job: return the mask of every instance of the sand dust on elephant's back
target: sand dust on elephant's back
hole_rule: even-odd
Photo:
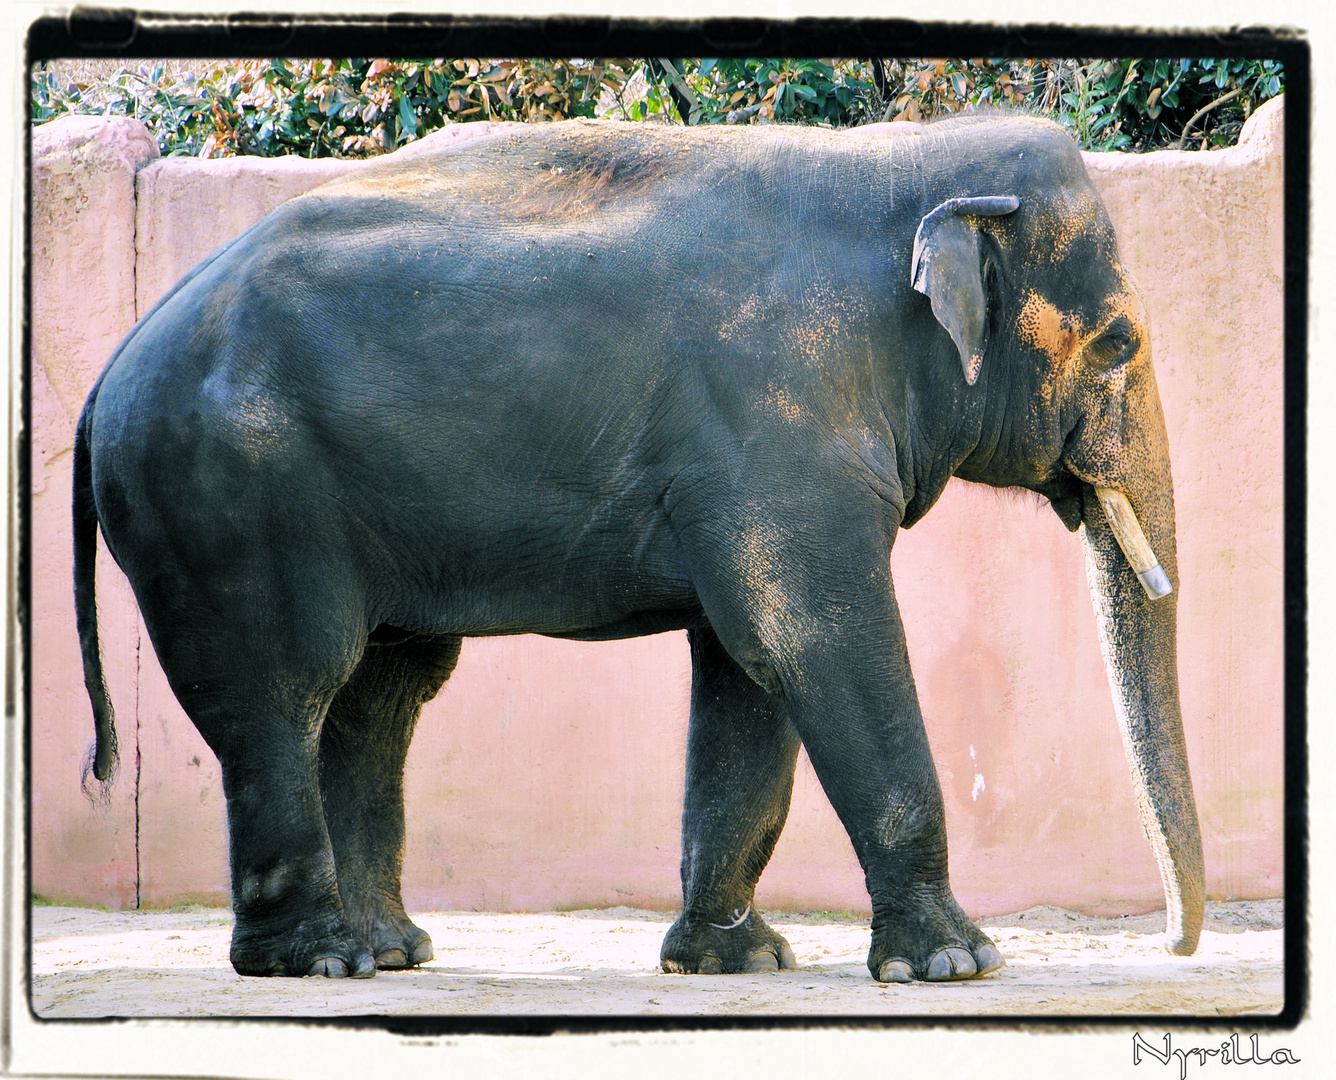
[[[1008,961],[1002,971],[981,980],[941,985],[881,986],[870,979],[864,963],[870,933],[865,920],[771,914],[771,921],[792,943],[800,968],[775,975],[683,976],[659,972],[658,948],[672,916],[628,909],[535,914],[434,913],[414,916],[436,943],[437,959],[413,972],[381,973],[373,980],[263,979],[238,977],[227,962],[231,920],[227,911],[106,912],[44,906],[32,909],[32,1008],[42,1017],[299,1016],[388,1014],[723,1015],[1171,1015],[1226,1016],[1274,1014],[1283,1008],[1283,901],[1212,904],[1200,948],[1193,957],[1170,957],[1161,948],[1162,915],[1103,920],[1049,907],[983,921]]]

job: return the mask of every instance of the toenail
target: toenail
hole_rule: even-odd
[[[993,944],[984,944],[978,951],[976,955],[977,967],[977,974],[983,975],[999,969],[1006,963],[999,950]]]
[[[763,949],[751,955],[743,970],[747,973],[766,973],[779,972],[779,961],[774,952],[768,949]]]
[[[323,957],[315,961],[310,967],[307,974],[311,976],[320,976],[334,978],[346,977],[348,973],[347,965],[340,959],[336,957]]]
[[[884,962],[879,969],[878,981],[888,983],[907,983],[915,980],[912,965],[905,959],[893,959]]]
[[[931,960],[926,977],[930,981],[942,981],[968,978],[974,975],[977,969],[973,956],[966,949],[955,947],[940,950]]]

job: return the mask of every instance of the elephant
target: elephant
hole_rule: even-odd
[[[98,531],[129,580],[170,688],[220,762],[227,812],[234,926],[230,961],[242,975],[366,976],[431,960],[434,946],[402,904],[404,765],[419,712],[450,677],[466,637],[528,633],[594,642],[685,629],[692,663],[681,859],[682,911],[663,939],[663,971],[726,973],[794,968],[794,951],[754,907],[755,888],[784,824],[802,746],[862,865],[873,912],[867,969],[878,982],[962,980],[998,970],[1005,959],[951,893],[943,800],[914,683],[890,570],[892,544],[930,509],[951,477],[1038,493],[1084,542],[1102,649],[1142,818],[1163,878],[1171,952],[1194,951],[1204,912],[1204,869],[1177,688],[1175,519],[1167,437],[1153,369],[1147,315],[1075,144],[1058,126],[1037,118],[971,116],[924,126],[909,138],[857,138],[824,129],[690,128],[588,121],[511,128],[450,148],[384,158],[289,201],[198,265],[126,336],[88,397],[76,430],[74,504],[76,617],[96,733],[84,785],[109,784],[117,745],[97,642],[94,561]]]

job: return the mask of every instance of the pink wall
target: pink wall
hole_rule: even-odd
[[[225,827],[217,764],[169,693],[121,577],[105,556],[98,568],[102,639],[118,714],[123,763],[109,808],[92,808],[79,793],[79,770],[92,733],[74,633],[69,564],[70,443],[82,399],[119,339],[160,294],[202,256],[282,201],[355,164],[293,160],[158,160],[140,127],[129,120],[60,120],[35,132],[33,242],[32,756],[33,890],[49,898],[120,905],[227,899]],[[1184,712],[1213,898],[1280,896],[1282,864],[1281,392],[1282,388],[1281,105],[1261,109],[1237,149],[1197,154],[1086,155],[1148,305],[1176,476],[1182,575],[1180,645]],[[926,720],[946,797],[954,890],[971,914],[995,914],[1043,902],[1107,913],[1162,907],[1158,876],[1138,821],[1096,640],[1079,543],[1039,501],[953,482],[927,520],[900,536],[892,563]],[[678,903],[677,865],[689,670],[684,634],[583,645],[529,637],[467,641],[456,675],[424,714],[409,762],[405,898],[411,908],[527,909],[622,904],[670,909]],[[867,896],[849,843],[804,758],[788,825],[757,895],[762,907],[867,911]],[[484,125],[462,125],[432,141],[486,135]]]

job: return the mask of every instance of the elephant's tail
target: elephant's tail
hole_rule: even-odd
[[[73,453],[73,557],[76,624],[81,646],[84,680],[94,714],[96,740],[84,764],[82,786],[86,795],[96,803],[108,800],[118,756],[113,707],[105,683],[99,645],[95,585],[97,538],[100,526],[93,490],[91,447],[92,410],[101,384],[101,379],[86,401],[76,432]]]

